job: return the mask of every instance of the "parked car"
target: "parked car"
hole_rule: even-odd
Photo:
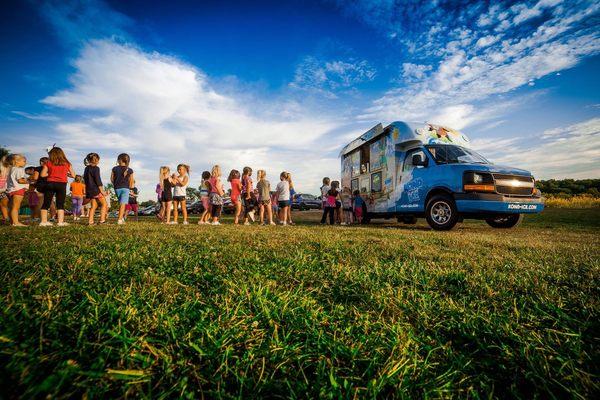
[[[149,216],[156,215],[158,212],[160,208],[160,204],[155,204],[139,209],[138,211],[138,215],[141,216]]]
[[[297,194],[294,198],[292,202],[292,209],[301,210],[299,211],[314,209],[319,209],[322,207],[322,203],[320,199],[313,195],[309,194]]]
[[[200,214],[204,212],[204,207],[201,200],[197,200],[186,204],[186,207],[188,214]]]

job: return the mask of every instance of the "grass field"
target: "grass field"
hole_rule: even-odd
[[[450,232],[433,232],[421,224],[410,226],[381,223],[366,227],[325,227],[314,225],[315,213],[299,213],[297,227],[165,226],[150,220],[121,226],[13,229],[1,227],[0,343],[1,383],[4,397],[185,397],[189,398],[274,397],[354,398],[359,397],[590,398],[600,395],[600,208],[584,210],[548,209],[542,215],[527,217],[519,229],[497,231],[480,222],[467,222]]]

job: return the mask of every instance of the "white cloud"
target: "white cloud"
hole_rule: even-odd
[[[432,70],[432,66],[428,65],[409,63],[402,63],[402,76],[406,82],[413,82],[424,79],[427,75],[427,72]]]
[[[323,155],[319,145],[330,145],[331,140],[326,134],[341,124],[329,116],[294,103],[250,104],[238,101],[235,95],[224,95],[213,89],[207,76],[195,68],[176,59],[159,54],[144,52],[132,46],[119,44],[109,40],[98,40],[86,45],[74,63],[76,71],[71,78],[71,87],[42,100],[46,105],[88,112],[71,120],[61,122],[55,127],[59,143],[82,157],[85,152],[97,149],[112,160],[119,152],[126,151],[149,168],[144,174],[145,193],[152,193],[152,181],[159,166],[165,164],[173,166],[180,162],[190,163],[199,180],[199,172],[214,163],[221,164],[224,169],[234,168],[241,169],[246,163],[256,168],[265,167],[273,180],[282,169],[291,171],[300,189],[315,190],[322,174],[334,174],[340,169],[337,160]],[[342,64],[332,64],[329,69],[343,72],[347,67]]]
[[[510,165],[518,165],[531,171],[538,179],[559,178],[600,178],[600,118],[594,118],[568,126],[547,130],[535,137],[529,138],[519,138],[499,139],[494,147],[494,140],[478,141],[473,142],[473,147],[482,150],[495,148],[493,160],[498,163],[502,163]]]
[[[358,60],[351,58],[344,60],[323,60],[313,56],[309,56],[304,58],[296,68],[294,79],[290,85],[292,88],[305,89],[315,89],[325,91],[334,91],[338,89],[350,88],[361,83],[371,81],[376,77],[376,70],[365,60]],[[335,97],[334,93],[331,93],[330,97]]]
[[[57,116],[49,114],[38,114],[15,110],[16,111],[12,111],[12,113],[31,120],[50,121],[58,121],[59,119]]]

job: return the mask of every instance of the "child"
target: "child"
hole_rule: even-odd
[[[58,218],[58,222],[57,226],[64,226],[68,225],[64,220],[64,205],[66,197],[66,190],[68,177],[74,178],[75,174],[71,164],[66,157],[62,149],[58,147],[53,147],[48,153],[49,159],[44,166],[41,173],[41,177],[47,177],[47,182],[44,191],[44,200],[41,212],[41,221],[40,226],[49,226],[53,225],[48,220],[48,211],[55,196],[56,204]]]
[[[342,205],[344,216],[344,220],[340,225],[349,225],[353,223],[352,195],[351,191],[348,187],[344,187],[342,191],[341,196]]]
[[[244,207],[244,225],[250,225],[249,219],[254,223],[254,202],[252,198],[253,190],[253,184],[251,176],[252,174],[252,169],[249,167],[243,167],[242,184],[242,199]]]
[[[277,184],[276,189],[277,196],[279,208],[280,209],[279,214],[280,223],[284,226],[288,225],[287,224],[287,214],[289,206],[290,194],[289,183],[287,179],[287,174],[285,171],[280,174],[280,182]]]
[[[178,207],[181,206],[183,217],[183,224],[188,226],[188,218],[186,205],[186,201],[187,189],[189,181],[189,172],[190,166],[183,164],[179,164],[177,167],[178,176],[174,176],[175,180],[175,186],[174,191],[173,202],[174,224],[178,224]]]
[[[242,206],[240,197],[242,189],[242,184],[240,180],[240,174],[238,170],[232,169],[227,180],[231,183],[231,189],[230,198],[232,203],[235,207],[235,211],[234,224],[238,224]]]
[[[90,207],[88,213],[88,225],[94,225],[94,219],[96,210],[100,204],[100,224],[104,224],[106,222],[107,214],[107,201],[104,195],[104,189],[100,174],[100,170],[98,164],[100,159],[98,153],[89,153],[84,160],[84,164],[85,166],[83,178],[85,186],[85,198],[89,201]]]
[[[31,212],[30,217],[30,222],[37,221],[36,214],[37,208],[38,210],[39,200],[37,194],[35,191],[35,183],[33,179],[35,172],[35,167],[28,167],[24,169],[28,178],[29,186],[27,192],[27,196],[28,200],[27,202]]]
[[[211,174],[211,178],[209,179],[210,191],[209,196],[211,207],[211,213],[213,220],[212,225],[220,225],[219,219],[223,203],[223,197],[224,192],[222,184],[220,180],[221,174],[221,170],[219,165],[215,165],[212,169]]]
[[[276,225],[273,221],[273,217],[271,205],[270,190],[270,182],[266,178],[266,170],[257,170],[257,179],[258,199],[260,211],[260,222],[262,225],[266,225],[264,222],[264,215],[266,209],[269,222],[269,225]]]
[[[134,212],[135,218],[137,222],[138,220],[138,205],[137,198],[139,194],[138,188],[136,187],[135,186],[135,180],[134,183],[134,187],[130,190],[129,199],[129,201],[126,207],[126,213],[123,218],[126,218],[129,212]]]
[[[341,224],[342,220],[342,210],[341,193],[339,189],[340,185],[340,181],[334,181],[331,183],[332,187],[335,186],[335,187],[338,192],[338,196],[336,200],[335,207],[335,220],[337,224]]]
[[[19,214],[21,203],[29,185],[25,171],[26,158],[20,154],[13,154],[9,156],[11,168],[8,177],[6,191],[10,199],[10,218],[12,226],[19,227],[27,226],[19,221]]]
[[[3,219],[2,224],[9,224],[9,210],[8,212],[9,201],[8,196],[6,191],[8,178],[10,171],[10,160],[8,155],[4,155],[0,161],[0,211]]]
[[[73,220],[75,221],[79,220],[82,213],[83,200],[85,195],[85,186],[81,175],[76,175],[74,181],[70,184],[70,188],[72,204]]]
[[[320,189],[321,191],[321,196],[323,213],[322,216],[320,223],[325,225],[327,214],[328,214],[327,205],[327,194],[330,189],[331,189],[330,182],[330,178],[326,177],[324,177],[322,181],[323,184]]]
[[[270,194],[271,205],[272,211],[272,215],[277,217],[279,223],[278,215],[279,215],[278,199],[278,195],[276,191],[272,191]]]
[[[173,197],[172,189],[175,183],[175,179],[170,175],[170,168],[167,166],[161,166],[159,172],[159,181],[161,184],[162,191],[161,200],[161,211],[163,211],[163,223],[167,224],[171,224],[170,220]]]
[[[330,189],[327,193],[327,204],[326,209],[329,216],[329,221],[330,225],[334,225],[335,221],[336,205],[340,198],[338,187],[338,181],[333,181]]]
[[[353,194],[354,194],[353,199],[353,204],[354,214],[358,223],[361,224],[362,222],[364,201],[360,194],[359,190],[355,190]]]
[[[39,159],[39,166],[34,168],[33,182],[37,194],[38,200],[36,209],[34,213],[34,217],[41,217],[41,209],[44,197],[44,190],[47,182],[47,178],[41,176],[41,172],[48,160],[48,157],[43,157]],[[54,202],[50,205],[50,212],[51,220],[56,219],[56,208]]]
[[[292,204],[294,198],[296,194],[296,190],[295,192],[294,187],[291,177],[291,173],[287,172],[287,181],[289,182],[290,192],[290,200],[288,201],[289,205],[287,212],[286,219],[289,225],[294,225],[291,215],[292,215],[291,211],[292,207],[291,208]]]
[[[120,153],[117,159],[117,166],[113,167],[111,174],[111,180],[119,203],[118,218],[117,224],[121,225],[125,223],[124,216],[126,207],[129,201],[129,196],[130,188],[133,188],[134,175],[133,169],[129,168],[130,156],[125,153]]]
[[[209,180],[211,176],[209,171],[202,171],[202,181],[200,187],[200,197],[202,204],[203,208],[203,212],[199,220],[198,224],[202,225],[203,224],[207,224],[211,213],[210,206],[209,197],[210,189]]]
[[[157,202],[159,206],[159,209],[156,215],[157,218],[161,221],[163,220],[163,216],[164,210],[163,211],[161,200],[163,191],[161,183],[159,182],[156,186],[155,193],[156,191],[157,197]]]

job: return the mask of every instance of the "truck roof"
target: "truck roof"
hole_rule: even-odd
[[[393,140],[395,144],[401,144],[407,147],[411,147],[423,144],[429,144],[433,143],[442,144],[453,144],[469,148],[470,144],[468,137],[461,132],[448,127],[431,123],[419,123],[399,121],[394,121],[384,128],[382,124],[379,123],[345,146],[340,153],[340,157],[345,155],[355,150],[365,143],[376,139],[384,134],[391,132]]]

